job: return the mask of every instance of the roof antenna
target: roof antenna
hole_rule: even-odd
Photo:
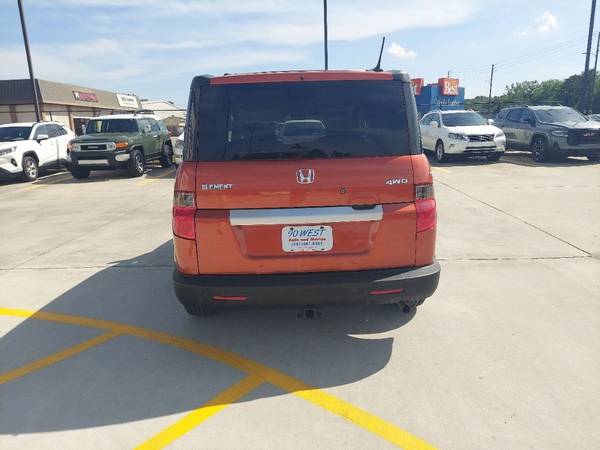
[[[382,54],[383,52],[385,41],[385,36],[383,36],[379,57],[376,67],[372,69],[372,71],[377,72],[382,72],[381,65]]]

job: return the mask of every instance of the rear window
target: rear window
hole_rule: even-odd
[[[205,161],[216,161],[264,159],[315,158],[332,158],[405,155],[410,153],[406,105],[401,82],[381,81],[330,81],[326,82],[242,84],[236,85],[208,85],[192,92],[189,126],[189,159]]]
[[[135,119],[93,119],[88,122],[86,129],[86,134],[107,133],[130,133],[137,132],[138,130],[137,124]]]

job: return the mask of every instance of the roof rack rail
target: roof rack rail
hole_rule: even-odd
[[[140,109],[133,111],[134,116],[135,115],[142,114],[146,114],[153,115],[154,113],[154,111],[149,109]]]

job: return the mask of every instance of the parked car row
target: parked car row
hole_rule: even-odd
[[[527,150],[531,152],[535,161],[542,162],[574,156],[585,156],[591,161],[600,161],[600,125],[595,116],[586,117],[572,108],[561,106],[513,106],[501,110],[494,120],[486,120],[476,112],[460,110],[448,111],[431,111],[422,118],[420,124],[423,146],[424,150],[434,152],[437,162],[446,162],[453,157],[484,156],[490,161],[498,161],[507,147],[518,150]]]
[[[57,122],[12,123],[0,126],[0,175],[11,176],[20,176],[26,181],[33,181],[38,178],[40,171],[47,168],[57,169],[67,167],[76,179],[87,178],[93,170],[113,170],[122,168],[127,170],[131,176],[142,176],[147,162],[156,161],[164,167],[170,167],[174,158],[173,146],[168,131],[161,119],[145,110],[130,114],[108,115],[93,118],[87,124],[84,135],[77,137],[70,129]]]

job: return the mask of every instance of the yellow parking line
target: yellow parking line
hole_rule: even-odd
[[[436,171],[440,171],[446,173],[451,173],[451,170],[442,167],[434,166],[433,165],[432,170]]]
[[[397,426],[347,402],[275,369],[228,351],[194,340],[136,326],[110,321],[43,311],[38,312],[22,309],[0,307],[0,315],[20,317],[98,328],[176,347],[214,360],[239,370],[282,389],[335,414],[406,450],[417,450],[434,449],[431,445]]]
[[[71,177],[71,175],[69,174],[60,174],[48,180],[42,179],[41,181],[39,180],[22,189],[21,191],[27,191],[41,188],[42,187],[48,185],[56,184],[66,180],[67,179]],[[61,177],[61,175],[67,175],[67,177],[65,178]]]
[[[158,179],[166,177],[172,174],[176,171],[176,169],[172,169],[167,171],[166,171],[154,177],[150,178],[146,176],[143,180],[138,183],[137,182],[137,186],[143,186],[153,182],[154,181]]]
[[[0,375],[0,385],[4,384],[31,373],[42,369],[76,355],[93,347],[101,344],[111,339],[120,334],[119,332],[114,331],[110,331],[94,338],[78,344],[23,366],[8,372]]]
[[[136,448],[138,450],[162,449],[185,434],[189,432],[212,416],[234,403],[261,385],[264,381],[261,377],[250,375],[221,392],[199,408],[186,415],[178,421],[163,430]]]

